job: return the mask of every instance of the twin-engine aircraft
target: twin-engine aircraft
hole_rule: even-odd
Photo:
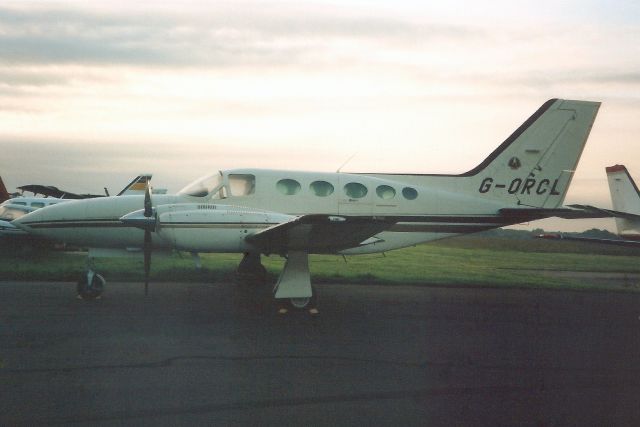
[[[192,252],[239,252],[245,254],[238,268],[240,275],[261,277],[265,273],[260,261],[261,255],[276,254],[287,258],[274,290],[275,298],[299,308],[314,306],[314,292],[310,280],[308,254],[358,254],[382,252],[426,242],[552,216],[576,217],[580,212],[561,206],[600,105],[596,102],[553,99],[545,103],[477,167],[460,175],[301,172],[281,170],[244,169],[220,171],[196,181],[174,195],[144,196],[106,197],[69,202],[33,212],[13,222],[30,233],[85,247],[119,249],[136,247],[144,249],[146,290],[152,249],[166,248]],[[105,280],[90,269],[78,285],[79,295],[85,299],[99,296]]]

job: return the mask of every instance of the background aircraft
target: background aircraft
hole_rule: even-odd
[[[354,254],[382,252],[426,242],[552,216],[581,217],[582,211],[561,206],[600,105],[594,102],[553,99],[543,105],[477,167],[461,175],[351,174],[248,169],[221,171],[196,181],[175,195],[153,196],[147,191],[144,197],[107,197],[74,201],[31,213],[13,221],[16,225],[34,234],[87,247],[115,249],[141,247],[144,253],[145,291],[147,287],[152,249],[162,248],[198,252],[241,252],[245,255],[237,270],[245,276],[264,276],[264,269],[260,262],[261,255],[277,254],[287,258],[274,290],[276,299],[289,300],[294,307],[306,307],[313,299],[307,255],[315,253]],[[78,294],[84,298],[99,297],[105,280],[90,268],[78,284]]]
[[[16,227],[10,222],[38,209],[73,200],[79,198],[68,198],[64,197],[60,198],[50,196],[54,192],[46,193],[38,192],[48,197],[32,197],[18,196],[3,201],[0,205],[0,237],[7,236],[20,236],[25,234],[25,231]],[[152,174],[141,174],[132,180],[118,195],[143,195],[148,183],[151,180]],[[64,196],[73,193],[59,192]],[[3,183],[0,189],[0,193],[5,189]],[[25,189],[32,186],[23,186],[18,189]],[[45,187],[58,190],[54,187]]]
[[[611,217],[615,219],[617,233],[622,239],[604,239],[572,236],[561,234],[546,234],[538,237],[544,238],[587,241],[621,246],[636,247],[640,246],[640,192],[633,179],[624,165],[616,165],[605,168],[609,186],[613,210],[604,209],[586,205],[571,205],[572,207],[602,215],[602,217]]]
[[[14,197],[18,196],[18,193],[8,193],[8,192],[3,182],[1,176],[0,179],[0,203],[5,201],[13,197]]]

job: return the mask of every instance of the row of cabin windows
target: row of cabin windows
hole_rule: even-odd
[[[254,194],[255,190],[255,176],[251,174],[229,174],[229,188],[232,196],[245,196]],[[302,189],[300,182],[289,178],[279,180],[276,185],[277,190],[282,194],[287,195],[297,195]],[[344,192],[349,198],[357,199],[365,197],[368,193],[367,187],[360,183],[354,182],[349,182],[344,187]],[[310,184],[309,188],[312,193],[319,197],[326,197],[334,193],[334,187],[331,183],[324,181],[315,181]],[[379,198],[386,200],[393,199],[396,195],[396,190],[392,187],[388,185],[379,185],[376,189],[376,193]],[[415,200],[418,194],[416,189],[409,187],[402,188],[402,196],[408,200]]]
[[[285,195],[297,195],[302,189],[301,185],[298,181],[291,179],[282,179],[277,182],[276,187],[279,192]],[[324,181],[315,181],[310,184],[309,188],[312,193],[319,197],[326,197],[334,193],[334,187],[331,183]],[[365,197],[368,193],[367,187],[360,183],[352,182],[344,185],[344,191],[347,196],[351,198],[357,199]],[[396,194],[396,190],[392,187],[387,185],[381,185],[376,188],[376,194],[382,199],[388,200],[394,198]],[[403,197],[408,200],[413,200],[417,198],[417,190],[406,186],[402,191]]]

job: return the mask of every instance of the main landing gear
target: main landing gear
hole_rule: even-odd
[[[317,302],[317,294],[311,285],[308,264],[308,253],[300,251],[290,251],[288,255],[284,268],[280,275],[271,295],[262,294],[266,290],[267,274],[265,267],[261,264],[260,253],[246,253],[236,270],[235,278],[245,303],[256,299],[264,301],[275,296],[279,314],[287,314],[290,310],[301,311],[307,311],[313,315],[318,315]]]
[[[275,298],[280,302],[279,305],[278,313],[285,314],[292,308],[296,310],[308,310],[309,314],[314,315],[319,314],[317,293],[313,288],[310,281],[310,275],[308,261],[308,253],[303,251],[289,251],[285,265],[274,288]],[[283,302],[288,300],[288,306]]]

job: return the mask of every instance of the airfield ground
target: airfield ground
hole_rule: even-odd
[[[89,302],[74,299],[74,283],[2,281],[0,321],[0,425],[474,425],[564,426],[569,425],[640,425],[640,295],[636,292],[587,292],[542,290],[319,284],[321,316],[314,318],[300,312],[278,318],[270,304],[262,304],[260,299],[238,294],[228,283],[153,283],[149,297],[144,297],[141,284],[110,282],[102,300]]]

